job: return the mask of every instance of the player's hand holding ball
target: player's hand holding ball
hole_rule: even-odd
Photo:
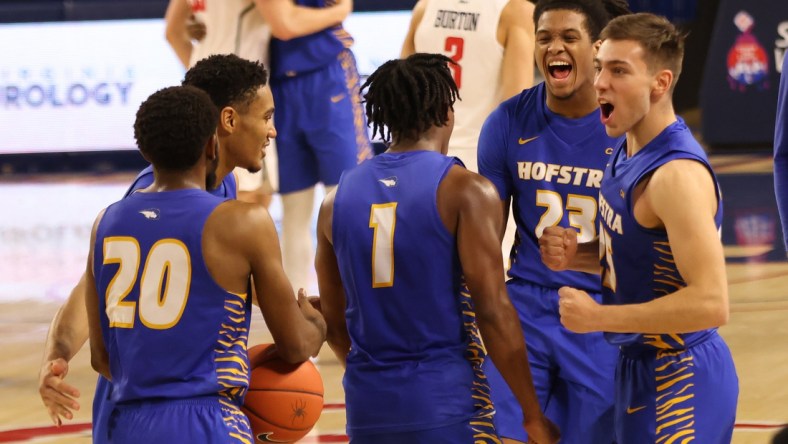
[[[554,226],[545,228],[539,240],[539,245],[543,263],[550,269],[554,271],[562,271],[567,269],[577,252],[577,232],[573,229]]]

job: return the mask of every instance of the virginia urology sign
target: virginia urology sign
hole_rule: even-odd
[[[133,125],[135,114],[141,102],[158,89],[180,83],[184,70],[166,41],[163,19],[147,20],[96,21],[0,25],[0,102],[0,154],[17,153],[94,151],[136,149],[133,137]],[[356,39],[353,49],[363,79],[386,61],[398,57],[410,21],[410,11],[355,12],[344,23],[346,29]]]
[[[0,25],[0,61],[0,153],[21,153],[136,149],[132,127],[137,109],[142,101],[158,89],[179,83],[185,72],[164,38],[164,24],[162,20],[130,20],[122,21],[74,22]]]

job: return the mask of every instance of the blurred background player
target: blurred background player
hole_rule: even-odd
[[[534,66],[533,59],[534,44],[533,5],[526,0],[419,0],[413,10],[411,23],[400,55],[403,59],[416,52],[444,54],[456,63],[451,65],[452,73],[461,98],[454,104],[455,126],[449,145],[449,155],[459,157],[470,171],[477,172],[477,144],[482,124],[492,110],[503,101],[517,94],[533,85]]]
[[[104,209],[94,224],[86,273],[86,305],[89,318],[92,366],[113,383],[112,400],[116,402],[107,436],[112,443],[166,442],[247,443],[254,440],[246,415],[239,411],[249,380],[249,364],[246,352],[251,313],[250,279],[253,278],[259,305],[276,343],[279,356],[290,362],[301,362],[319,351],[325,336],[325,321],[301,293],[298,304],[282,267],[276,230],[268,212],[261,207],[205,193],[205,174],[217,166],[219,153],[216,137],[217,111],[206,92],[191,86],[166,88],[151,95],[139,108],[133,131],[142,155],[154,164],[154,184]]]
[[[593,51],[600,31],[613,15],[628,12],[626,2],[611,0],[544,0],[537,3],[534,12],[536,31],[535,60],[545,81],[500,105],[485,122],[479,142],[479,171],[494,183],[501,201],[501,211],[506,213],[511,199],[517,228],[517,238],[511,252],[508,289],[529,345],[529,359],[541,405],[548,417],[561,427],[564,443],[599,444],[613,442],[613,379],[617,350],[606,342],[602,334],[580,335],[568,331],[561,325],[558,310],[558,289],[566,284],[582,288],[601,300],[600,283],[597,275],[578,272],[554,273],[541,263],[538,239],[546,227],[558,225],[578,229],[581,240],[590,241],[596,237],[598,207],[597,198],[602,174],[616,140],[607,136],[599,118],[599,107],[593,85],[594,74]],[[520,407],[492,363],[487,361],[485,365],[496,410],[496,426],[501,437],[510,442],[527,442],[528,438],[519,425]]]
[[[210,172],[206,182],[215,196],[236,199],[236,181],[231,172],[237,166],[249,169],[261,168],[266,147],[277,134],[273,124],[274,103],[272,95],[267,83],[267,70],[258,62],[252,62],[233,55],[216,55],[200,61],[187,72],[183,84],[197,87],[207,92],[219,110],[217,133],[220,153],[219,164],[215,171]],[[83,276],[53,320],[46,340],[44,358],[39,380],[39,390],[43,401],[54,423],[60,425],[61,418],[72,419],[71,409],[80,408],[74,397],[79,395],[78,390],[63,380],[68,372],[68,363],[88,339],[87,315],[85,309],[85,276]],[[113,405],[109,400],[109,383],[99,376],[93,403],[93,439],[106,435],[106,428]],[[153,184],[153,169],[150,165],[137,176],[124,196]]]
[[[484,357],[479,331],[491,358],[495,360],[524,410],[520,422],[540,444],[557,442],[558,430],[542,415],[532,383],[523,339],[503,282],[497,231],[502,222],[494,189],[490,182],[458,165],[456,159],[445,156],[453,127],[452,107],[458,93],[448,66],[452,61],[442,55],[415,54],[405,59],[386,62],[364,83],[367,116],[374,129],[390,145],[387,151],[343,174],[338,189],[323,200],[318,223],[318,247],[316,264],[323,311],[330,326],[328,342],[346,369],[344,378],[348,433],[353,443],[499,443],[492,422],[493,410],[480,364]],[[466,280],[471,295],[463,288]],[[474,307],[478,324],[472,319]]]
[[[620,354],[615,374],[616,389],[615,422],[617,443],[661,443],[676,442],[731,443],[738,397],[738,376],[728,347],[717,331],[729,318],[728,284],[721,240],[722,200],[717,180],[703,150],[681,118],[674,113],[672,95],[681,71],[685,38],[666,18],[644,13],[613,19],[601,32],[602,43],[595,59],[597,73],[595,84],[601,110],[601,119],[610,137],[627,137],[615,147],[600,188],[600,230],[598,242],[584,244],[585,255],[577,255],[579,235],[567,228],[552,227],[541,240],[546,263],[558,271],[567,267],[598,270],[601,261],[604,306],[583,291],[570,286],[561,288],[559,304],[562,324],[577,333],[604,332],[608,341],[619,348]]]
[[[455,126],[449,145],[449,155],[459,157],[470,171],[477,172],[477,147],[480,130],[489,113],[501,102],[532,86],[534,79],[534,65],[533,61],[534,43],[533,4],[526,0],[420,0],[413,9],[411,22],[400,56],[404,58],[416,52],[445,54],[455,62],[451,67],[454,80],[459,89],[460,99],[454,104]],[[514,238],[514,220],[510,217],[502,244],[503,257],[507,257]]]
[[[785,251],[788,252],[788,230],[788,73],[788,57],[783,58],[782,73],[779,87],[775,126],[774,145],[774,176],[776,200],[781,220]]]
[[[166,28],[166,39],[180,60],[187,69],[203,58],[216,54],[234,54],[251,61],[258,61],[268,65],[268,49],[271,35],[270,28],[256,9],[253,0],[170,0],[165,16]],[[234,172],[238,181],[238,199],[258,203],[268,206],[274,189],[270,175],[266,169],[251,171],[238,167]],[[264,164],[275,164],[275,149],[272,148]]]
[[[282,236],[285,268],[291,281],[296,288],[306,288],[309,284],[313,261],[313,244],[312,217],[315,204],[315,185],[321,183],[329,190],[336,186],[343,171],[370,157],[372,152],[359,95],[359,77],[354,56],[350,49],[354,39],[342,28],[342,22],[352,9],[352,0],[254,0],[270,26],[274,38],[271,44],[271,83],[277,108],[279,186],[283,204]],[[321,30],[308,35],[296,31],[300,28],[315,23],[321,23]],[[295,15],[296,7],[300,7],[300,15]],[[332,23],[324,24],[328,18]]]

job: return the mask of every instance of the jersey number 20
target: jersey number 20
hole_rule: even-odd
[[[136,281],[141,260],[140,248],[137,239],[130,237],[109,237],[104,240],[104,265],[118,263],[119,268],[107,287],[105,298],[110,327],[121,328],[133,328],[138,305],[141,323],[152,329],[167,329],[177,324],[184,310],[188,297],[191,278],[191,268],[189,251],[183,243],[176,239],[163,239],[156,242],[151,248],[146,258],[139,286],[139,297],[138,302],[124,300],[132,290]]]

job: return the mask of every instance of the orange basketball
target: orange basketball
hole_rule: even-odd
[[[266,351],[274,344],[261,344],[248,349],[251,372],[249,388],[242,409],[249,419],[255,436],[255,443],[292,443],[305,436],[313,427],[319,418],[322,410],[324,389],[322,379],[315,365],[309,360],[300,364],[291,364],[277,358],[259,362],[265,359]]]

